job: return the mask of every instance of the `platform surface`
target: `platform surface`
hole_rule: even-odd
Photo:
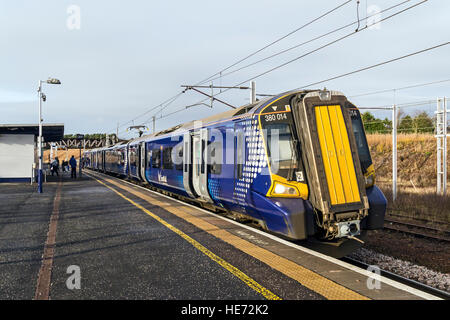
[[[37,185],[21,184],[0,184],[0,294],[0,299],[191,299],[236,300],[285,299],[305,300],[340,299],[421,299],[425,297],[383,281],[377,289],[367,284],[374,282],[365,274],[351,269],[330,259],[301,250],[297,246],[203,210],[109,176],[88,171],[81,178],[73,180],[68,176],[50,178],[44,186],[44,194],[37,194]]]

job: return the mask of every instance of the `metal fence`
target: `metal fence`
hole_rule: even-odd
[[[434,108],[433,124],[432,127],[415,127],[415,132],[432,132],[437,141],[437,145],[436,152],[437,156],[436,171],[437,178],[436,193],[445,197],[447,186],[447,137],[450,137],[448,125],[448,114],[450,111],[447,106],[448,100],[447,96],[433,100],[417,101],[409,103],[397,104],[373,107],[360,107],[359,109],[368,111],[373,110],[385,110],[391,112],[391,121],[381,120],[386,129],[378,130],[382,133],[387,133],[391,132],[392,136],[392,196],[394,201],[396,200],[398,188],[397,189],[398,182],[397,175],[398,171],[397,136],[398,132],[406,131],[411,131],[411,129],[399,129],[399,120],[406,120],[400,118],[400,112],[404,112],[407,108],[419,108],[419,111],[429,111]],[[365,125],[371,124],[366,122]]]

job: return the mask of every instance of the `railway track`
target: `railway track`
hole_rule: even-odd
[[[403,221],[400,219],[405,219],[405,216],[401,214],[396,214],[393,209],[390,210],[388,209],[389,214],[389,218],[393,218],[397,221],[398,220]],[[407,218],[417,223],[424,224],[426,224],[430,222],[430,220],[426,218],[423,218],[414,216],[414,217]],[[448,225],[448,222],[442,220],[442,221],[435,220],[434,223],[434,224],[443,225]]]
[[[380,270],[380,275],[390,279],[401,283],[422,291],[446,300],[450,300],[450,294],[447,292],[427,285],[417,281],[413,280],[407,278],[385,270]],[[341,260],[348,263],[360,268],[367,270],[370,265],[363,262],[349,257],[345,257],[340,259]]]
[[[389,218],[385,218],[384,229],[391,230],[408,234],[418,237],[432,239],[441,241],[450,242],[450,231],[446,230],[434,228],[427,226],[408,222],[404,222],[396,219]]]

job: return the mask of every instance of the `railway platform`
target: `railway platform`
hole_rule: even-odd
[[[382,277],[373,278],[374,273],[307,249],[298,244],[287,241],[204,210],[110,176],[86,170],[81,178],[72,181],[67,173],[60,177],[49,178],[42,195],[36,192],[36,185],[22,184],[0,184],[0,299],[149,299],[172,300],[327,300],[410,300],[436,299],[432,295]]]

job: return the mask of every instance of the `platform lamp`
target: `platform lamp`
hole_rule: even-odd
[[[39,134],[38,141],[39,149],[38,147],[39,152],[38,154],[39,158],[39,162],[38,183],[38,193],[42,193],[43,192],[42,183],[43,178],[42,169],[42,160],[43,156],[42,151],[42,116],[42,100],[46,101],[46,97],[44,93],[43,95],[42,89],[42,85],[43,83],[52,84],[61,84],[60,80],[54,78],[50,78],[47,80],[39,80],[38,92],[39,106]]]

